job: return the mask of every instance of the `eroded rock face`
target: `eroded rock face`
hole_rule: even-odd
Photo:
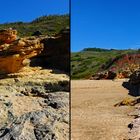
[[[54,37],[42,39],[42,41],[41,41],[44,45],[44,49],[41,54],[42,58],[43,57],[45,67],[46,66],[50,66],[50,67],[66,71],[67,72],[69,72],[70,65],[69,67],[70,59],[70,32],[68,28],[67,30],[63,30],[58,34]]]
[[[43,49],[43,44],[41,44],[39,39],[34,37],[29,37],[21,38],[15,41],[16,37],[14,39],[14,35],[12,36],[11,34],[11,39],[12,43],[8,44],[6,43],[8,43],[6,39],[5,40],[1,37],[0,36],[0,41],[4,42],[2,43],[0,47],[0,74],[4,74],[17,72],[18,71],[23,67],[26,65],[28,65],[30,61],[28,59],[37,55],[40,54]],[[12,32],[17,32],[14,30],[9,30]],[[5,34],[8,36],[6,33]]]
[[[2,32],[0,38],[1,45],[0,46],[0,72],[1,74],[6,73],[13,73],[18,71],[23,67],[26,65],[29,65],[29,63],[33,66],[40,66],[53,68],[62,70],[68,72],[69,72],[70,65],[69,67],[70,59],[70,33],[69,29],[65,30],[63,30],[58,34],[52,37],[44,36],[39,37],[39,36],[30,37],[26,37],[18,39],[16,35],[18,31],[9,29],[9,30],[0,31]],[[30,62],[29,58],[30,60],[31,58],[31,63]],[[6,39],[8,38],[9,40]]]

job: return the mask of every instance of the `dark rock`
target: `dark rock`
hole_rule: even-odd
[[[0,109],[1,107],[0,116],[0,140],[59,140],[64,139],[68,140],[69,136],[69,93],[64,91],[69,91],[69,82],[66,75],[62,76],[59,81],[57,78],[59,77],[54,78],[50,75],[45,77],[45,74],[48,74],[48,71],[44,73],[41,71],[40,73],[36,72],[36,75],[33,72],[33,76],[25,77],[21,74],[21,76],[15,79],[9,78],[0,80],[0,90],[1,94],[0,99]],[[4,97],[8,94],[8,98]],[[37,79],[35,76],[37,75]],[[25,100],[25,105],[24,103]]]
[[[35,140],[59,140],[57,132],[54,130],[59,127],[56,125],[62,122],[66,123],[68,126],[69,122],[68,112],[64,111],[64,109],[61,110],[61,108],[67,107],[69,101],[68,94],[63,92],[57,92],[55,93],[47,93],[45,99],[42,98],[41,101],[45,103],[43,104],[46,104],[45,108],[42,108],[42,110],[32,111],[33,112],[28,112],[18,117],[14,116],[12,110],[9,106],[13,107],[12,106],[10,102],[3,103],[7,105],[5,107],[9,108],[8,114],[8,118],[7,123],[4,124],[6,125],[0,126],[0,139],[3,140],[8,140],[12,139],[17,140],[24,140],[28,139]],[[38,91],[35,87],[35,89],[31,91],[38,92]],[[31,127],[27,126],[27,124],[31,126],[33,127]],[[47,120],[47,124],[46,121],[43,120]],[[24,134],[28,133],[27,134],[27,135]]]
[[[113,79],[118,75],[116,73],[112,71],[108,71],[108,74],[107,79]]]
[[[132,75],[131,73],[130,78],[128,82],[124,82],[123,85],[123,86],[129,90],[129,94],[133,96],[139,96],[140,94],[140,70],[135,71]]]
[[[19,82],[21,81],[17,78],[13,79],[16,81],[14,82]]]
[[[51,102],[47,105],[50,106],[55,109],[61,108],[62,105],[59,103],[55,102]]]
[[[133,124],[130,123],[128,126],[129,129],[130,127],[130,131],[133,127]]]
[[[116,78],[117,74],[115,72],[108,70],[110,71],[100,72],[92,76],[90,79],[93,80],[108,79],[112,79]]]
[[[39,31],[35,31],[32,35],[33,36],[39,36],[43,34]]]
[[[41,42],[42,43],[44,44],[44,49],[40,55],[31,59],[31,66],[36,66],[38,59],[40,59],[42,60],[40,65],[44,66],[42,67],[47,67],[55,69],[57,69],[65,71],[69,73],[70,65],[69,66],[70,62],[70,30],[68,29],[64,30],[62,31],[54,37],[46,38],[42,39]]]
[[[11,107],[12,105],[12,103],[10,102],[6,102],[4,103],[7,107]]]
[[[135,71],[130,77],[130,81],[129,79],[130,84],[135,85],[140,84],[140,70]]]
[[[46,99],[41,102],[40,103],[42,107],[43,107],[49,106],[55,109],[58,109],[68,106],[69,103],[68,98],[69,98],[66,93],[65,97],[63,94],[63,100],[62,97],[62,93],[60,92],[57,92],[53,93],[48,93],[45,98]]]
[[[35,135],[37,140],[58,140],[58,139],[53,131],[52,126],[42,125],[37,125],[34,130]]]
[[[21,97],[25,95],[19,93],[14,95],[16,96],[20,96]]]

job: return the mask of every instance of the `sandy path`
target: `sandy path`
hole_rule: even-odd
[[[117,103],[123,99],[129,96],[128,93],[127,89],[123,88],[122,85],[122,81],[101,80],[97,81],[91,80],[76,80],[71,82],[72,89],[71,94],[72,92],[72,125],[71,123],[72,131],[72,140],[123,140],[123,138],[127,136],[126,135],[128,131],[127,125],[132,121],[132,117],[128,116],[127,114],[131,112],[135,108],[126,106],[116,107],[112,106]]]

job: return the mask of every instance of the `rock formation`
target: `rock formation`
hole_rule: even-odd
[[[130,80],[129,78],[128,86],[126,87],[129,91],[129,94],[133,96],[140,96],[140,70],[136,70],[133,74],[130,75]]]
[[[108,79],[112,79],[116,78],[117,74],[115,72],[111,71],[105,71],[107,72],[103,72],[97,73],[97,74],[92,76],[90,79],[93,80]]]
[[[135,110],[135,111],[130,113],[129,115],[134,116],[134,120],[128,125],[129,130],[128,134],[128,138],[127,139],[131,140],[135,140],[140,139],[140,104],[139,106],[140,100],[140,96],[139,98],[140,94],[140,70],[136,70],[133,74],[130,75],[130,78],[128,84],[127,82],[127,86],[126,86],[129,91],[129,94],[135,97],[134,99],[126,100],[123,101],[118,104],[119,105],[134,105],[136,109]]]
[[[44,65],[47,66],[51,66],[49,67],[54,68],[69,72],[70,66],[70,58],[69,60],[70,56],[70,33],[69,29],[64,29],[66,30],[62,30],[59,34],[55,35],[55,37],[47,38],[41,40],[41,41],[44,45],[44,49],[41,54],[42,58],[43,56],[44,61]]]
[[[133,74],[135,71],[140,69],[140,54],[136,53],[137,54],[129,54],[129,55],[127,54],[119,56],[115,58],[111,59],[100,67],[99,72],[92,76],[90,79],[114,79],[114,78],[118,79],[129,78],[131,74]],[[115,76],[112,76],[112,74],[117,76],[113,77]]]
[[[22,38],[15,40],[16,38],[16,34],[13,34],[17,31],[13,30],[9,30],[11,31],[10,34],[8,29],[7,33],[5,29],[4,32],[1,32],[0,37],[0,41],[3,42],[0,46],[0,73],[3,74],[16,72],[26,65],[29,61],[28,59],[37,55],[40,54],[43,49],[43,44],[41,44],[39,39],[34,37],[28,37]],[[6,37],[6,35],[10,35],[8,36],[9,40],[7,42]],[[9,43],[11,44],[6,44]]]
[[[9,74],[9,78],[3,79],[0,80],[0,105],[1,109],[0,118],[0,140],[9,140],[13,139],[18,140],[24,139],[33,140],[68,140],[69,138],[69,81],[69,77],[63,73],[57,74],[53,74],[51,70],[47,70],[39,68],[22,68],[25,70],[20,71],[20,73]]]
[[[7,30],[0,31],[0,109],[1,107],[0,116],[0,139],[3,140],[67,140],[69,139],[69,76],[65,74],[61,71],[56,69],[68,70],[69,63],[69,44],[66,42],[69,42],[69,38],[63,33],[54,37],[43,36],[43,37],[36,36],[31,37],[17,38],[15,30],[9,29]],[[42,68],[38,62],[39,59],[45,66],[52,65],[54,69],[51,70]],[[37,67],[30,67],[34,59]],[[43,46],[46,48],[43,50]],[[67,52],[67,54],[64,53]],[[66,58],[66,60],[63,59]]]
[[[135,85],[140,84],[140,70],[135,71],[130,77],[130,81],[129,79],[130,84]]]

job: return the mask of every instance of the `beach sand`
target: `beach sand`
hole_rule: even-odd
[[[71,136],[72,140],[122,140],[126,137],[129,130],[128,125],[133,119],[133,117],[127,115],[134,110],[134,107],[130,106],[126,106],[114,107],[115,104],[121,101],[125,98],[127,97],[131,97],[128,93],[129,91],[122,86],[122,82],[126,80],[114,80],[116,81],[108,80],[72,80],[71,83],[71,105],[71,114],[72,112],[71,125],[72,132]]]

